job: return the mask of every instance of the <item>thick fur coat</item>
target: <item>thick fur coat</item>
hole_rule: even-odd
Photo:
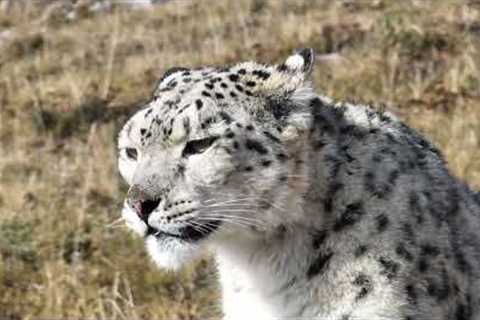
[[[265,65],[249,62],[222,68],[172,69],[161,79],[150,103],[129,120],[119,135],[119,168],[130,188],[122,213],[128,225],[145,239],[150,256],[161,267],[175,269],[207,250],[215,252],[223,291],[223,308],[226,319],[418,320],[480,320],[480,197],[450,174],[439,151],[420,135],[390,114],[375,111],[367,106],[335,102],[314,92],[307,79],[314,63],[314,51],[306,49],[297,52],[280,65]]]

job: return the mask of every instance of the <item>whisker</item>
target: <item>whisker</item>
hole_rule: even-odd
[[[216,202],[216,204],[221,204],[225,203],[238,202],[250,200],[255,200],[258,198],[256,197],[246,197],[244,198],[240,198],[227,200],[219,202]],[[206,201],[204,202],[214,202],[215,200],[215,198],[213,198]]]
[[[200,232],[202,234],[206,234],[210,232],[211,230],[211,229],[204,225],[196,223],[192,221],[185,221],[183,222],[187,225],[186,226],[192,227],[196,230]]]
[[[265,223],[265,221],[259,219],[255,219],[244,217],[233,215],[221,214],[221,212],[219,213],[212,214],[208,215],[202,215],[202,217],[209,218],[228,218],[233,220],[246,222],[251,223]]]
[[[216,219],[219,218],[223,218],[233,220],[244,223],[254,224],[261,225],[266,225],[266,222],[262,220],[258,219],[254,219],[235,215],[230,215],[224,214],[221,212],[218,213],[209,215],[201,215],[201,217]]]
[[[243,210],[236,210],[229,209],[225,210],[216,210],[204,211],[199,214],[199,216],[226,216],[252,221],[263,221],[263,220],[257,217],[251,216],[244,216],[239,214],[244,213],[248,213],[246,214],[256,213],[255,211]]]
[[[116,226],[124,222],[125,218],[121,217],[117,219],[103,227],[107,228],[111,228],[118,227]]]
[[[239,209],[225,209],[219,208],[219,209],[204,211],[203,212],[205,215],[213,213],[250,213],[255,214],[258,212],[253,210]]]
[[[215,223],[216,221],[229,222],[229,221],[221,219],[206,219],[202,218],[197,220],[203,221],[204,225],[208,226],[210,231],[214,230],[217,226]],[[225,229],[225,228],[229,231],[233,230],[232,229],[231,227],[227,225],[226,227],[224,224],[223,228]],[[247,227],[246,226],[238,224],[236,224],[243,227]]]
[[[203,221],[207,221],[208,224],[208,221],[212,222],[216,220],[218,221],[222,221],[222,223],[226,223],[243,227],[247,228],[253,226],[258,226],[257,224],[240,222],[241,221],[237,221],[227,218],[216,217],[215,220],[210,219],[206,218],[200,218],[199,220]]]
[[[245,210],[253,212],[260,212],[260,206],[244,205],[239,204],[233,205],[234,204],[231,204],[227,205],[222,205],[208,206],[198,207],[198,209],[207,212],[213,210],[226,210],[228,209],[233,210],[237,209],[240,210]]]
[[[210,226],[210,228],[205,224],[200,224],[197,222],[193,221],[189,220],[191,221],[185,221],[186,224],[193,227],[193,228],[197,230],[203,234],[206,234],[213,230],[212,229]]]

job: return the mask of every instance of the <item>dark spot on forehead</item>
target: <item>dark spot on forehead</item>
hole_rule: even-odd
[[[418,268],[419,272],[424,273],[428,270],[429,266],[425,258],[423,256],[418,262]]]
[[[357,258],[362,256],[367,252],[368,248],[366,245],[359,245],[355,250],[354,254],[355,258],[356,256]]]
[[[457,264],[457,266],[462,273],[465,273],[470,272],[471,267],[469,263],[467,261],[464,255],[461,251],[460,248],[456,248],[454,254],[455,259]]]
[[[380,214],[380,215],[376,217],[376,219],[377,231],[380,233],[384,231],[388,228],[389,222],[389,221],[388,217],[384,214]]]
[[[251,73],[254,75],[264,80],[268,79],[270,77],[270,73],[266,71],[260,70],[255,70]]]
[[[239,69],[238,72],[239,74],[244,75],[246,74],[246,70],[242,68],[243,69]]]
[[[226,122],[228,124],[230,124],[233,120],[229,114],[223,111],[222,110],[219,114],[220,118]]]
[[[450,289],[448,276],[447,274],[443,274],[439,282],[436,282],[433,278],[429,279],[429,282],[427,287],[427,291],[430,296],[436,298],[439,302],[445,300],[450,294]]]
[[[278,153],[276,156],[279,161],[283,162],[287,160],[287,155],[283,153]]]
[[[237,82],[239,80],[239,76],[236,74],[230,74],[228,77],[229,80],[233,82]]]
[[[413,255],[406,249],[404,244],[403,243],[399,243],[401,244],[398,244],[395,250],[397,255],[403,258],[407,261],[412,262],[413,260]]]
[[[282,119],[286,117],[290,114],[292,107],[285,101],[280,101],[277,99],[267,99],[267,102],[266,109],[273,114],[274,118],[278,120]]]
[[[383,270],[382,269],[381,274],[385,274],[388,279],[392,279],[395,278],[399,270],[399,264],[391,260],[384,257],[380,257],[378,261]]]
[[[363,203],[359,201],[350,204],[346,207],[344,211],[338,219],[334,225],[333,229],[336,231],[340,231],[348,227],[352,226],[358,222],[365,213],[363,207]]]
[[[203,103],[202,100],[198,99],[195,101],[195,102],[197,110],[199,110],[203,107]]]
[[[285,64],[281,64],[277,66],[277,70],[281,72],[287,71],[288,69],[288,68]]]
[[[264,130],[266,131],[263,131],[264,135],[274,142],[279,143],[280,143],[280,139],[275,136],[268,131]]]
[[[246,139],[245,143],[245,147],[249,150],[255,151],[259,153],[260,154],[266,154],[268,153],[268,149],[263,146],[259,141],[252,139]]]
[[[265,167],[269,167],[272,162],[271,160],[263,160],[261,163],[262,166]]]
[[[422,254],[434,257],[440,254],[440,252],[439,248],[434,246],[430,244],[425,244],[423,245],[422,246]]]
[[[407,222],[402,225],[402,229],[405,235],[406,239],[413,242],[415,241],[415,234],[412,225],[409,223]]]
[[[328,234],[327,231],[323,230],[316,230],[313,232],[312,239],[312,245],[313,249],[318,250],[324,242],[326,239]]]
[[[188,118],[184,118],[183,121],[183,126],[185,131],[187,135],[189,135],[191,130],[190,121],[190,119]]]
[[[306,274],[308,280],[323,272],[327,265],[333,255],[333,252],[326,251],[328,252],[320,252],[318,255],[309,267]]]
[[[144,116],[145,118],[149,116],[153,110],[153,108],[149,108],[146,112]]]
[[[412,304],[417,304],[417,295],[416,290],[413,284],[409,284],[405,287],[407,295],[407,296],[410,302],[414,303]]]
[[[364,274],[360,274],[353,280],[353,285],[360,287],[360,291],[358,293],[356,297],[356,301],[360,300],[366,297],[373,289],[373,284],[371,278]]]

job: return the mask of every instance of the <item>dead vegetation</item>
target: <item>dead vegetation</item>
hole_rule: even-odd
[[[145,255],[141,242],[117,222],[125,188],[116,171],[115,136],[124,119],[150,95],[156,79],[170,66],[218,65],[248,59],[275,63],[296,48],[306,46],[315,48],[319,56],[314,78],[317,90],[340,100],[351,100],[385,106],[433,140],[445,154],[452,172],[478,189],[480,185],[480,31],[478,1],[457,0],[403,1],[384,0],[360,1],[282,1],[252,0],[230,1],[178,1],[159,5],[151,10],[127,10],[118,5],[106,13],[80,15],[74,20],[66,20],[56,13],[46,14],[33,0],[25,7],[13,6],[7,14],[0,14],[0,216],[0,318],[21,319],[52,318],[157,319],[203,319],[218,316],[217,289],[213,266],[205,259],[177,274],[156,270]]]

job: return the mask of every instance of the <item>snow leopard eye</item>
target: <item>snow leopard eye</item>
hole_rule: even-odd
[[[209,137],[202,139],[188,141],[182,153],[182,157],[187,157],[191,155],[202,153],[208,149],[218,138],[219,137],[214,136],[213,137]]]
[[[132,160],[136,161],[138,157],[138,153],[136,149],[134,148],[126,148],[125,151],[128,158]]]

